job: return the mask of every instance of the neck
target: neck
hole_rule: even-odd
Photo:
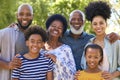
[[[103,48],[104,48],[105,43],[104,45],[104,39],[106,35],[99,35],[98,37],[97,35],[93,43],[97,44]]]
[[[102,71],[98,68],[94,68],[94,69],[89,68],[84,71],[91,73],[96,73]]]
[[[102,35],[98,35],[98,37],[96,34],[96,40],[100,41],[104,41],[104,39],[106,35],[106,34]]]
[[[49,38],[49,39],[45,45],[45,47],[47,50],[51,50],[56,48],[60,46],[62,43],[61,44],[58,40],[58,38]]]
[[[29,59],[34,59],[38,57],[39,55],[39,53],[32,53],[28,52],[30,53],[25,54],[25,57]]]

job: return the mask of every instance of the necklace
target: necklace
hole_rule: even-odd
[[[93,43],[97,44],[103,48],[104,48],[104,40],[100,41],[96,39],[95,39]]]

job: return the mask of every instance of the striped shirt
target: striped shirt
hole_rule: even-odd
[[[52,60],[40,55],[40,56],[34,59],[27,59],[23,56],[22,55],[19,57],[22,61],[22,66],[19,68],[14,69],[12,74],[12,78],[18,78],[20,80],[46,80],[46,74],[48,71],[52,71],[53,69],[53,64]]]

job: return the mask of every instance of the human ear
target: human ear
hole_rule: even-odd
[[[28,39],[26,42],[26,46],[30,45],[29,44]]]

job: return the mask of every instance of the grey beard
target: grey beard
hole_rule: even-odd
[[[72,33],[78,35],[82,33],[84,28],[84,25],[83,25],[77,30],[71,25],[70,24],[70,29]]]

